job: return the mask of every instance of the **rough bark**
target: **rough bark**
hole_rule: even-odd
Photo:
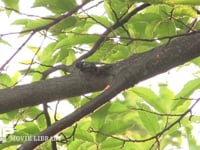
[[[123,83],[123,87],[119,87],[121,91],[141,81],[166,71],[169,69],[188,61],[200,55],[200,33],[194,33],[183,37],[180,37],[173,41],[162,46],[156,48],[144,53],[134,55],[124,60],[111,65],[108,67],[99,68],[101,71],[97,73],[91,72],[86,71],[86,72],[78,70],[78,69],[68,76],[41,81],[25,85],[17,86],[13,88],[9,88],[0,90],[0,113],[3,113],[27,106],[31,106],[46,102],[50,102],[58,99],[62,99],[76,96],[84,94],[91,92],[99,91],[104,89],[106,85],[110,84],[113,86]]]
[[[106,76],[102,75],[94,75],[86,73],[83,73],[80,71],[77,72],[63,77],[46,80],[44,80],[25,85],[22,85],[11,88],[0,90],[0,113],[4,113],[12,110],[28,106],[31,106],[39,104],[46,102],[49,102],[54,101],[58,99],[65,99],[63,98],[78,96],[86,93],[93,92],[101,90],[106,86],[108,82],[108,78]]]

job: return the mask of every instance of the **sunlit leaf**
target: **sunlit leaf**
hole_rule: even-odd
[[[107,115],[110,107],[110,104],[108,104],[106,105],[97,111],[95,113],[91,115],[91,120],[92,118],[91,124],[94,129],[99,129],[103,126]]]
[[[173,13],[174,16],[180,16],[178,17],[188,16],[195,17],[193,18],[197,17],[197,12],[195,11],[196,10],[188,6],[184,6],[178,7],[179,6],[175,7],[175,9]]]
[[[73,16],[67,18],[61,22],[57,24],[51,28],[51,32],[55,34],[61,34],[59,33],[66,31],[64,30],[68,30],[74,27],[75,27],[77,20],[77,18]]]
[[[5,87],[3,88],[7,87],[12,86],[13,82],[11,77],[9,75],[0,73],[0,87]]]
[[[82,35],[78,36],[68,36],[62,40],[57,43],[55,47],[55,49],[64,48],[66,47],[67,49],[67,47],[70,48],[73,46],[80,44],[89,44],[93,43],[97,40],[97,36],[93,35]],[[77,40],[74,40],[75,39]]]
[[[62,0],[58,1],[54,0],[51,1],[47,0],[37,0],[35,1],[33,6],[36,7],[45,7],[51,11],[57,14],[59,14],[64,13],[68,11],[76,6],[76,1],[74,0],[66,0],[68,1]]]
[[[200,2],[196,0],[133,0],[139,2],[143,2],[155,4],[167,4],[174,5],[178,4],[183,5],[200,5]]]
[[[143,87],[136,87],[133,89],[133,93],[134,92],[139,96],[142,98],[149,104],[159,111],[163,112],[163,110],[162,106],[160,106],[159,102],[159,98],[151,89]]]
[[[128,128],[132,126],[134,124],[129,120],[124,120],[123,119],[123,123],[121,123],[122,121],[120,120],[114,120],[112,121],[106,122],[102,127],[100,131],[107,134],[115,134],[123,132]]]
[[[163,111],[164,109],[166,113],[171,113],[171,106],[174,101],[173,102],[174,96],[174,95],[173,91],[170,90],[167,86],[167,85],[160,84],[159,87],[160,87],[159,96],[160,96],[159,103],[163,109]]]
[[[183,104],[189,97],[194,91],[200,87],[200,79],[196,79],[192,80],[185,84],[183,88],[175,97],[174,103],[172,105],[172,110],[178,109],[177,108],[177,107]]]
[[[109,112],[111,112],[114,113],[112,112],[117,113],[124,112],[128,110],[127,106],[125,106],[125,104],[119,102],[119,101],[115,101],[117,102],[112,103],[111,107],[109,108]]]
[[[155,26],[153,31],[154,37],[158,37],[165,36],[175,35],[176,33],[176,28],[174,22],[170,21],[162,21],[158,23],[157,22],[156,26]]]
[[[120,148],[121,144],[122,146],[122,141],[121,141],[114,139],[110,138],[102,142],[101,147],[100,145],[101,149],[114,149],[116,146],[116,148]]]
[[[160,129],[160,125],[158,123],[158,116],[157,116],[154,114],[144,111],[138,111],[141,121],[142,119],[143,124],[146,128],[148,132],[152,135],[154,135],[158,133]],[[145,110],[150,111],[152,111],[148,106],[141,104],[140,103],[140,107]]]
[[[6,45],[11,46],[11,44],[7,41],[1,38],[0,39],[0,43],[2,43]]]
[[[18,10],[19,8],[19,4],[18,6],[19,0],[2,0],[6,6],[7,7],[11,9],[10,11],[9,9],[6,11],[8,16],[11,14],[13,8],[13,10]]]
[[[76,133],[76,138],[80,139],[84,141],[94,142],[94,139],[90,133],[86,130],[80,130],[78,129]]]

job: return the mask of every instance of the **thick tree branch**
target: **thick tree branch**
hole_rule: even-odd
[[[113,84],[119,84],[119,80],[124,80],[125,88],[132,86],[136,83],[156,75],[192,59],[199,56],[200,50],[199,51],[200,43],[200,33],[194,33],[187,36],[178,38],[172,42],[144,53],[131,56],[131,57],[125,60],[112,65],[111,69],[104,70],[99,74],[95,74],[85,73],[80,71],[76,71],[68,76],[41,81],[29,84],[6,89],[0,90],[0,113],[4,113],[12,110],[28,106],[36,105],[44,102],[48,102],[53,101],[57,99],[62,99],[75,96],[81,95],[90,92],[98,91],[103,89],[109,83],[111,78],[118,80],[116,83],[113,80]]]
[[[194,33],[187,36],[178,38],[165,45],[155,48],[147,52],[140,54],[134,55],[123,61],[118,62],[112,65],[112,70],[111,68],[112,76],[112,80],[110,88],[80,108],[79,108],[69,115],[54,124],[39,134],[37,136],[47,136],[51,137],[64,129],[70,126],[82,118],[95,110],[107,102],[121,91],[134,85],[139,82],[156,75],[164,72],[171,68],[175,67],[188,61],[200,55],[200,33]],[[19,150],[32,149],[46,141],[29,141],[20,147]]]
[[[18,86],[11,88],[0,90],[0,113],[4,113],[12,110],[28,106],[36,105],[39,104],[56,100],[57,99],[65,99],[63,98],[78,96],[86,93],[98,91],[103,89],[108,83],[108,77],[100,74],[98,75],[94,75],[77,71],[78,72],[63,77],[46,80],[41,81],[32,83],[30,84]]]

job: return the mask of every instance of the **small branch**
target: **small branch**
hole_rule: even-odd
[[[13,8],[6,7],[0,6],[1,10],[2,9],[13,11],[21,15],[23,15],[29,17],[33,17],[42,19],[51,20],[55,20],[55,18],[51,17],[43,17],[36,15],[28,14],[21,12],[20,11]]]
[[[22,120],[25,122],[32,122],[36,120],[41,116],[43,115],[43,112],[40,113],[33,118],[34,119],[28,120]]]
[[[47,103],[43,103],[43,111],[46,121],[47,127],[50,127],[51,125],[51,120],[48,110],[48,104]],[[57,150],[57,148],[56,141],[52,140],[51,143],[52,150]]]
[[[126,40],[130,40],[127,45],[128,45],[133,42],[136,41],[151,42],[155,41],[159,41],[167,39],[171,40],[170,41],[175,38],[179,37],[186,36],[199,32],[200,31],[193,31],[195,32],[185,33],[175,35],[167,36],[166,36],[155,38],[138,38],[124,37],[118,37],[120,39]],[[116,38],[116,37],[109,37],[109,39],[111,39]]]
[[[175,117],[183,115],[181,114],[171,114],[159,113],[147,110],[140,108],[129,108],[131,109],[145,112],[153,114],[159,116],[165,116],[169,117],[170,116],[171,117]]]
[[[58,121],[57,116],[58,106],[60,102],[59,100],[58,100],[55,106],[54,119],[56,121]]]
[[[115,24],[108,28],[107,29],[97,41],[92,48],[92,49],[85,54],[78,58],[74,63],[80,62],[82,60],[90,56],[95,53],[104,42],[105,41],[107,40],[107,37],[111,32],[119,27],[120,27],[128,21],[129,19],[140,11],[149,6],[151,5],[149,4],[142,4],[142,5],[136,8],[132,11],[125,17],[121,20],[117,21]]]
[[[82,8],[80,11],[80,13],[86,12],[87,11],[98,6],[99,5],[105,1],[102,1],[104,0],[100,1],[97,3],[83,10]],[[92,1],[95,2],[94,0]]]
[[[45,34],[43,39],[40,45],[37,49],[33,57],[32,58],[27,70],[26,71],[20,80],[18,81],[14,84],[13,83],[13,87],[16,85],[18,85],[16,84],[23,80],[24,77],[30,72],[31,68],[31,67],[34,63],[34,60],[37,55],[41,49],[42,46],[45,40],[46,36],[46,34]]]
[[[32,37],[36,32],[34,30],[28,37],[16,51],[4,64],[0,67],[0,71],[4,70],[5,66],[16,56],[27,43]]]
[[[63,64],[56,66],[54,66],[51,68],[43,72],[42,75],[43,77],[41,78],[45,78],[50,74],[58,70],[61,70],[65,72],[66,73],[67,72],[71,73],[69,72],[73,72],[72,71],[73,66],[67,66]]]
[[[6,35],[17,34],[25,33],[30,32],[34,32],[34,33],[38,32],[42,30],[47,30],[51,27],[57,24],[61,21],[72,15],[82,8],[84,6],[92,0],[85,0],[82,4],[76,7],[65,14],[59,17],[54,19],[53,21],[48,24],[35,28],[21,31],[19,32],[15,32],[0,34],[1,37]]]
[[[189,33],[195,31],[195,28],[194,30],[196,23],[197,25],[198,19],[196,17],[192,22],[188,30],[187,29],[187,33]]]

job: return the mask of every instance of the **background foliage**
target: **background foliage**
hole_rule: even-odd
[[[142,3],[139,2],[151,3],[151,5],[135,15],[126,23],[111,32],[106,38],[104,42],[94,54],[86,59],[88,61],[102,63],[113,63],[126,58],[135,53],[141,53],[163,44],[175,37],[189,33],[198,30],[200,26],[199,19],[199,9],[200,1],[194,0],[131,0],[104,0],[88,1],[88,4],[78,10],[78,12],[62,18],[68,12],[78,7],[81,1],[69,0],[34,0],[30,9],[41,11],[41,15],[29,14],[22,12],[25,1],[20,0],[1,0],[1,14],[6,15],[8,19],[14,16],[19,16],[12,22],[11,26],[20,26],[17,30],[6,33],[1,33],[0,44],[13,49],[13,57],[1,64],[0,84],[0,88],[11,87],[21,83],[24,80],[28,78],[30,82],[41,80],[44,71],[57,64],[61,64],[70,65],[81,55],[85,53],[91,49],[100,37],[106,36],[102,33],[111,26],[125,17],[132,10]],[[200,99],[195,99],[192,95],[200,87],[200,80],[196,71],[196,76],[185,84],[179,92],[175,92],[168,87],[168,82],[161,83],[157,86],[158,92],[149,87],[138,86],[125,90],[111,102],[59,134],[57,144],[58,149],[65,148],[70,150],[85,149],[91,150],[96,149],[110,149],[114,150],[123,149],[139,150],[150,149],[182,149],[185,141],[187,148],[192,150],[200,148],[193,133],[194,126],[199,123],[200,119],[198,115],[192,114],[192,109]],[[0,120],[5,124],[11,125],[15,128],[15,132],[7,138],[9,139],[0,145],[0,149],[15,149],[20,144],[24,143],[23,139],[18,141],[11,140],[13,136],[30,136],[35,135],[43,130],[52,123],[61,118],[60,110],[56,110],[59,104],[59,100],[56,106],[49,106],[25,108],[0,115]],[[80,107],[99,93],[92,93],[87,96],[82,96],[63,100],[68,102],[66,109],[73,106],[74,109]],[[28,58],[25,56],[20,58],[20,64],[23,65],[23,69],[17,69],[11,74],[4,68],[21,52],[28,51],[32,56]],[[12,38],[8,37],[13,35],[17,35],[21,42],[17,49],[13,46],[15,42]],[[199,68],[200,60],[198,58],[180,67],[184,68],[194,63]],[[51,149],[51,143],[47,142],[38,149]],[[63,71],[55,75],[64,75]],[[33,43],[35,37],[40,39]]]

